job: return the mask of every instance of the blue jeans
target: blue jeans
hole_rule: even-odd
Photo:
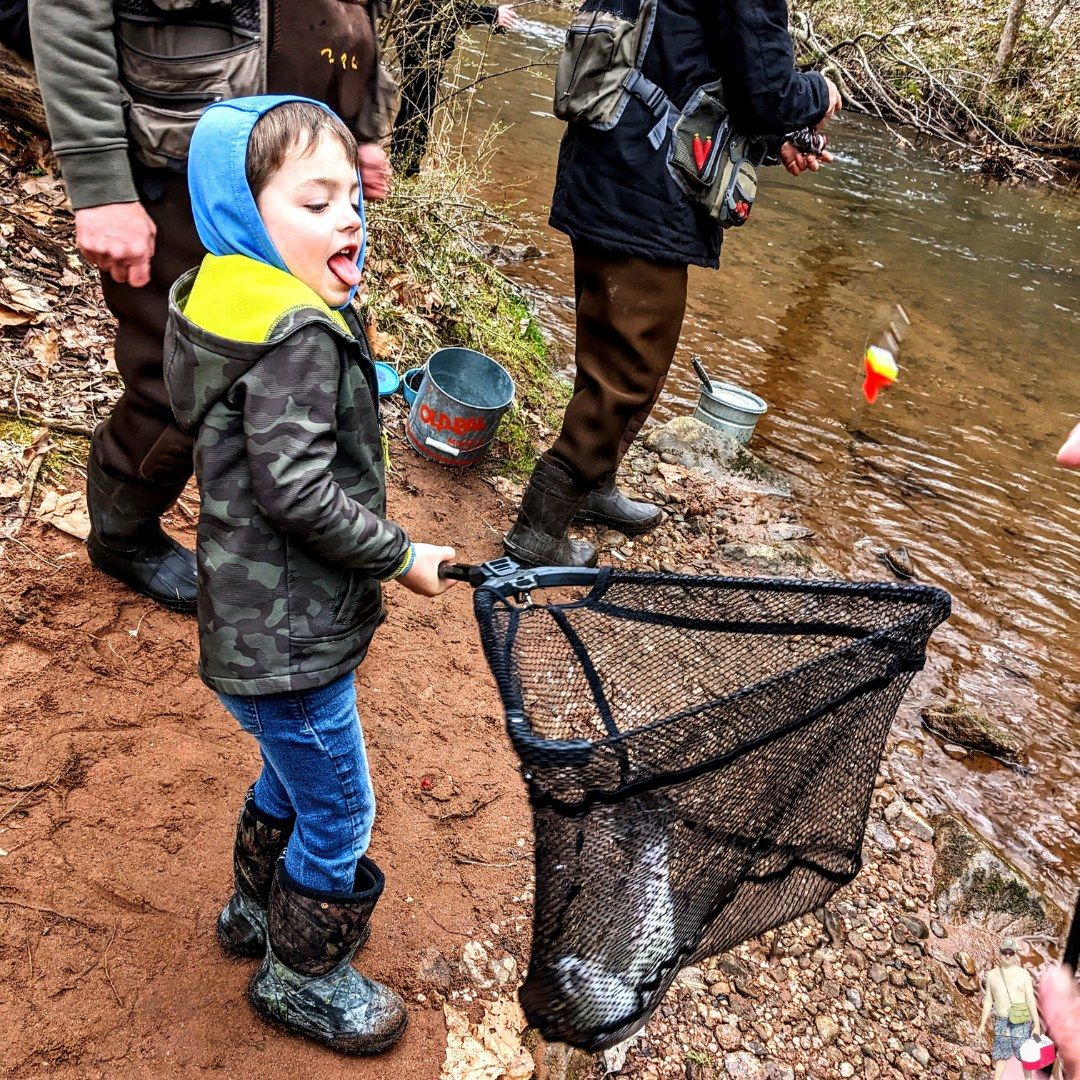
[[[376,808],[357,708],[353,673],[315,690],[256,696],[217,695],[242,728],[257,739],[264,765],[253,791],[257,808],[273,818],[297,820],[285,854],[285,868],[297,884],[316,891],[351,895],[354,891],[356,863],[368,848]]]

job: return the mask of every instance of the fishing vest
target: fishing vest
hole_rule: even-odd
[[[192,133],[202,111],[213,102],[262,93],[289,93],[313,98],[327,103],[363,141],[376,141],[390,131],[396,87],[379,60],[378,22],[385,0],[226,0],[220,4],[204,0],[117,0],[114,6],[119,78],[124,91],[129,139],[135,156],[146,166],[183,171]]]

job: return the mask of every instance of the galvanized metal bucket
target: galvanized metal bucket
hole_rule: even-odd
[[[693,415],[696,419],[728,434],[744,445],[749,443],[759,418],[766,413],[768,406],[765,400],[753,393],[733,384],[711,380],[711,393],[702,387],[699,401]]]
[[[439,463],[454,466],[467,466],[483,457],[495,436],[500,420],[513,401],[515,394],[515,384],[507,371],[492,359],[476,351],[463,348],[445,348],[435,352],[428,360],[424,375],[406,421],[406,434],[411,446],[420,454]]]

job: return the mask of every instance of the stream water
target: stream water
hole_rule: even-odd
[[[698,353],[713,376],[746,386],[770,402],[752,449],[799,479],[802,514],[828,564],[849,577],[890,579],[877,553],[903,543],[913,557],[919,580],[945,587],[954,597],[954,615],[931,643],[931,659],[896,721],[907,741],[895,760],[914,782],[954,807],[1061,902],[1069,902],[1080,879],[1080,479],[1055,466],[1054,453],[1080,414],[1080,198],[1033,187],[1009,187],[942,166],[929,151],[907,147],[877,122],[845,115],[829,129],[837,160],[815,177],[768,169],[751,223],[726,237],[720,272],[691,270],[689,306],[681,342],[658,416],[690,412],[698,396],[689,356]],[[486,195],[508,209],[525,242],[541,247],[545,257],[504,269],[531,291],[548,327],[572,349],[572,272],[568,242],[546,225],[561,123],[550,114],[551,60],[562,40],[558,17],[528,9],[521,31],[496,38],[463,35],[460,86],[482,72],[521,69],[480,83],[467,97],[455,137],[470,154],[498,124],[507,129],[492,142]],[[982,758],[953,759],[920,726],[918,709],[942,698],[965,698],[1030,741],[1032,768],[1021,773]],[[898,383],[869,407],[860,395],[862,349],[899,302],[911,318]]]

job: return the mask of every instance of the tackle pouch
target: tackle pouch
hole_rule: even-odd
[[[638,67],[649,45],[656,16],[656,0],[586,0],[572,18],[557,67],[553,108],[555,115],[564,121],[586,123],[604,131],[618,124],[629,98],[626,81]]]
[[[701,88],[694,93],[674,125],[668,151],[669,171],[684,192],[723,228],[738,227],[748,221],[757,192],[757,169],[766,156],[767,148],[762,140],[744,136],[733,129],[728,113],[720,97],[720,84],[714,83]]]
[[[115,29],[120,78],[125,92],[128,133],[135,156],[149,168],[183,169],[191,136],[202,111],[213,102],[265,91],[265,65],[262,0],[236,0],[224,5],[192,0],[117,0]]]

